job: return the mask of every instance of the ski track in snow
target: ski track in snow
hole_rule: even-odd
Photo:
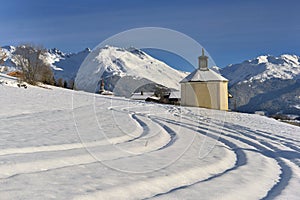
[[[8,107],[1,113],[0,130],[0,191],[1,199],[146,199],[275,199],[295,199],[300,195],[297,189],[300,185],[300,128],[259,116],[193,108],[187,108],[134,101],[113,97],[102,97],[97,95],[58,89],[54,88],[50,91],[37,89],[33,87],[28,88],[28,93],[19,93],[20,89],[12,87],[0,87],[0,104]],[[49,95],[58,96],[47,101],[47,105],[33,98],[31,103],[23,101],[33,95],[38,95],[45,98]],[[24,113],[22,107],[33,111]]]

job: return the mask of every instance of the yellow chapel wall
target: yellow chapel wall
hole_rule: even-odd
[[[213,109],[224,110],[228,110],[228,82],[217,82],[213,81],[215,82],[192,82],[182,83],[181,86],[181,105],[186,106],[191,106],[208,108]]]
[[[228,110],[228,82],[227,82],[223,81],[225,82],[220,82],[220,110]]]

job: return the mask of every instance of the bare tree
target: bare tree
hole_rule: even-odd
[[[70,79],[68,83],[68,85],[70,89],[74,89],[74,80],[72,79]]]
[[[22,73],[22,77],[21,78],[22,80],[34,85],[38,82],[41,82],[49,84],[53,84],[54,82],[53,73],[51,69],[49,64],[45,61],[46,55],[46,50],[40,47],[36,47],[32,45],[26,44],[28,45],[21,45],[16,48],[15,52],[15,56],[14,58],[19,68]]]
[[[63,84],[64,89],[65,88],[68,88],[67,81],[65,80]]]
[[[63,82],[64,82],[62,78],[59,78],[57,81],[56,86],[61,87],[63,87]]]

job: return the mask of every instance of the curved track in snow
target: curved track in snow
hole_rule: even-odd
[[[0,99],[0,105],[7,105],[1,114],[0,129],[0,196],[4,199],[162,199],[297,199],[299,195],[300,177],[300,128],[275,121],[261,116],[193,108],[188,108],[147,103],[112,97],[105,97],[79,92],[72,92],[54,88],[50,91],[32,87],[25,92],[13,87],[1,87],[0,94],[10,94],[10,97]],[[38,97],[28,102],[24,101],[34,95]],[[40,99],[47,99],[47,107]]]

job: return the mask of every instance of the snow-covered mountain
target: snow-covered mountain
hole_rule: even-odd
[[[221,68],[221,73],[225,75],[230,81],[231,85],[241,82],[246,82],[250,83],[256,80],[263,82],[270,79],[279,79],[283,80],[300,79],[300,57],[296,55],[291,55],[285,54],[278,57],[272,56],[260,56],[254,59],[245,61],[239,64],[230,65],[222,69]]]
[[[54,77],[56,81],[60,79],[69,83],[70,81],[74,81],[77,72],[81,64],[85,58],[90,52],[90,49],[88,48],[80,52],[76,53],[65,53],[55,48],[48,50],[46,56],[43,58],[45,59],[47,63],[49,63],[52,68],[54,73]],[[17,66],[15,61],[14,58],[14,53],[16,49],[16,47],[12,46],[5,46],[0,50],[3,51],[7,56],[7,58],[6,58],[4,63],[0,65],[0,73],[4,73],[6,74],[10,72],[15,71],[17,70]]]
[[[104,46],[106,47],[96,49],[90,53],[82,65],[85,66],[79,69],[77,76],[75,80],[75,85],[77,89],[92,92],[98,92],[100,85],[100,81],[103,79],[105,83],[105,89],[112,91],[117,95],[124,96],[128,96],[138,88],[142,87],[146,90],[152,90],[157,86],[163,86],[172,89],[178,90],[180,87],[179,81],[183,79],[186,75],[186,73],[176,70],[164,63],[154,58],[140,50],[132,47],[128,49],[109,46]]]
[[[2,51],[1,54],[1,55],[4,54],[6,55],[6,58],[4,59],[4,63],[1,63],[0,66],[0,72],[7,73],[12,72],[10,71],[15,71],[16,67],[16,64],[14,60],[13,59],[13,54],[15,50],[15,47],[13,46],[3,46],[5,47],[1,47],[0,51]]]
[[[112,91],[117,95],[129,97],[136,89],[141,88],[146,91],[150,90],[152,91],[162,87],[178,90],[180,86],[178,82],[186,76],[186,73],[176,70],[164,63],[154,58],[142,51],[132,47],[127,49],[109,46],[97,49],[92,52],[89,48],[77,53],[65,53],[55,48],[53,49],[49,49],[45,58],[52,68],[54,73],[54,77],[57,83],[60,79],[68,84],[76,79],[76,89],[83,90],[90,92],[98,92],[100,85],[100,81],[103,79],[105,83],[105,89]],[[13,46],[2,47],[2,49],[8,56],[0,67],[0,73],[8,73],[17,69],[14,59],[14,52],[16,48]],[[84,60],[84,64],[78,74],[77,73]]]
[[[263,110],[273,114],[277,112],[300,114],[299,108],[300,102],[300,56],[284,54],[278,57],[274,56],[260,56],[254,59],[245,61],[241,63],[228,66],[222,69],[214,69],[230,80],[229,83],[230,91],[234,97],[230,102],[231,109],[235,109],[246,112],[253,112],[259,110]]]
[[[78,70],[80,66],[86,57],[90,52],[91,51],[88,47],[86,49],[77,53],[73,53],[65,54],[57,49],[52,49],[48,51],[49,53],[49,61],[52,65],[52,67],[54,70],[54,76],[56,80],[60,79],[60,78],[68,82],[74,80],[76,76]]]
[[[0,72],[5,73],[9,73],[9,72],[17,70],[17,65],[15,60],[14,57],[16,49],[16,47],[14,46],[3,46],[5,47],[1,47],[0,51],[2,51],[6,56],[3,63],[0,66]],[[43,58],[47,61],[46,62],[50,64],[54,71],[55,70],[63,70],[59,68],[58,68],[54,65],[52,65],[56,62],[58,62],[65,57],[65,54],[56,49],[50,49],[49,51],[48,49],[47,55]]]

